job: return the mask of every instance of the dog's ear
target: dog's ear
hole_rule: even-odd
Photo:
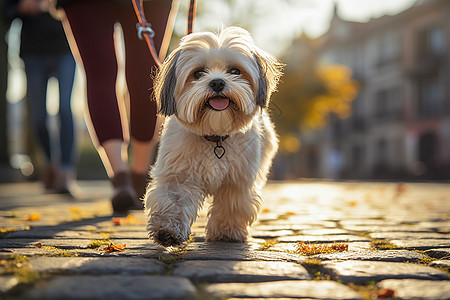
[[[255,59],[257,64],[258,70],[258,81],[256,97],[256,104],[262,107],[266,107],[267,106],[268,98],[268,85],[266,75],[261,65],[260,59],[255,54]]]
[[[271,94],[275,91],[280,78],[282,74],[283,64],[279,62],[276,58],[260,49],[254,53],[254,58],[256,62],[258,69],[259,74],[257,83],[256,104],[262,107],[267,107]]]
[[[158,113],[165,116],[169,116],[173,115],[176,111],[175,92],[177,80],[176,75],[176,69],[178,58],[180,54],[180,50],[179,52],[172,53],[167,59],[161,66],[155,78],[154,85],[154,91],[158,109]]]

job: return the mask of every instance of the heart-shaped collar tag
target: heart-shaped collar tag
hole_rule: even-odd
[[[224,147],[220,145],[216,145],[216,147],[214,149],[214,153],[217,158],[220,159],[224,156],[225,152],[225,148]]]
[[[220,159],[225,155],[225,149],[222,145],[222,142],[226,140],[229,136],[228,135],[224,136],[212,135],[208,135],[210,136],[202,136],[208,141],[217,143],[216,144],[216,146],[214,148],[214,153],[217,158]]]

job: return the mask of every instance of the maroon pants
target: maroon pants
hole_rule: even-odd
[[[130,97],[130,136],[139,141],[150,141],[154,132],[156,120],[156,104],[151,100],[152,92],[152,85],[151,72],[156,66],[144,40],[139,40],[136,31],[137,18],[133,9],[132,3],[122,3],[106,0],[89,0],[87,1],[77,1],[64,7],[72,32],[82,60],[86,75],[88,109],[97,139],[100,144],[112,139],[124,139],[121,116],[115,88],[118,68],[114,43],[113,33],[115,24],[120,22],[124,34],[125,52],[125,65],[126,79]],[[144,1],[144,9],[147,21],[151,23],[156,35],[154,39],[156,47],[160,48],[172,1],[164,0]]]

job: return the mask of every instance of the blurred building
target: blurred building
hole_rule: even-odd
[[[299,156],[304,163],[301,176],[351,179],[439,179],[450,178],[450,1],[446,0],[417,1],[415,5],[399,14],[372,19],[366,23],[350,22],[340,18],[336,6],[329,31],[320,37],[319,55],[321,62],[329,64],[336,63],[346,65],[352,69],[354,78],[359,81],[361,90],[353,105],[353,113],[350,118],[343,120],[330,116],[329,125],[321,131],[302,135],[302,150]]]

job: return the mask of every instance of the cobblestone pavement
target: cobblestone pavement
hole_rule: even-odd
[[[344,183],[308,182],[268,184],[264,192],[265,201],[258,219],[250,230],[252,237],[248,243],[205,243],[206,208],[194,225],[192,239],[182,247],[166,249],[156,245],[147,238],[143,213],[135,212],[124,218],[112,218],[108,199],[110,192],[108,182],[80,182],[80,190],[76,200],[54,194],[44,194],[37,183],[0,184],[0,298],[9,299],[234,299],[242,298],[265,299],[390,299],[450,299],[450,184]],[[105,248],[125,251],[107,252]]]

